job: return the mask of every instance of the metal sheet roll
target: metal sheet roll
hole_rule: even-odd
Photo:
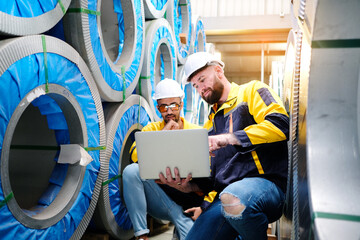
[[[181,86],[183,90],[185,95],[184,94],[183,104],[184,102],[183,108],[181,114],[186,120],[193,123],[197,121],[195,121],[197,111],[196,100],[196,96],[197,94],[195,88],[193,88],[191,84],[187,82],[186,82],[184,70],[184,65],[180,65],[178,66],[177,75],[177,81]]]
[[[173,32],[168,22],[165,19],[161,18],[150,21],[146,21],[146,30],[145,51],[143,64],[140,77],[137,88],[137,93],[145,98],[149,104],[154,116],[155,120],[158,121],[161,119],[161,113],[156,109],[157,103],[153,98],[156,84],[162,79],[168,78],[176,80],[177,76],[176,42]]]
[[[105,130],[103,114],[100,97],[90,72],[85,63],[74,49],[63,41],[52,37],[36,35],[5,40],[0,42],[0,109],[1,180],[0,199],[1,204],[0,213],[1,222],[0,235],[7,239],[80,239],[86,228],[93,214],[101,187],[102,177],[101,163],[104,156],[102,148],[105,144]],[[92,159],[87,165],[77,158],[77,162],[71,163],[58,163],[63,150],[59,153],[59,145],[63,145],[74,144],[86,150]]]
[[[284,65],[284,73],[283,88],[282,95],[280,96],[288,113],[289,113],[292,108],[293,104],[292,100],[293,92],[293,82],[295,75],[296,50],[296,32],[293,28],[288,34],[286,51]]]
[[[197,111],[198,111],[196,101],[198,93],[196,91],[194,87],[189,83],[188,83],[184,85],[184,89],[185,95],[183,102],[184,100],[184,118],[188,121],[192,123],[196,123],[196,119]]]
[[[360,207],[359,203],[360,193],[360,176],[358,172],[360,168],[359,154],[360,150],[359,138],[360,82],[360,30],[358,26],[360,19],[360,4],[357,0],[343,2],[318,0],[315,17],[310,15],[309,19],[314,19],[313,26],[313,32],[311,40],[311,57],[303,61],[310,65],[310,71],[308,77],[308,105],[306,115],[307,143],[306,147],[307,161],[307,174],[309,197],[300,200],[301,207],[309,200],[310,215],[309,230],[314,235],[313,239],[357,239],[360,235]]]
[[[207,102],[205,101],[199,96],[198,98],[197,107],[196,121],[194,122],[198,125],[203,126],[206,121],[207,121],[209,112],[209,106]]]
[[[295,67],[296,59],[296,32],[292,29],[288,34],[286,51],[284,65],[284,70],[283,89],[281,98],[287,112],[291,117],[294,110],[294,100],[293,102],[294,90]],[[291,144],[292,140],[290,140],[288,145],[289,147],[288,177],[287,182],[286,199],[284,207],[284,215],[280,220],[280,224],[282,228],[281,236],[290,235],[292,234],[287,232],[291,230],[291,226],[293,206],[293,194],[292,196],[293,188],[293,181],[292,183],[293,175],[293,170],[292,151]]]
[[[184,78],[185,74],[184,71],[184,67],[183,65],[179,65],[177,68],[177,76],[176,80],[182,87],[183,90],[185,83],[186,85],[186,79]]]
[[[173,30],[177,45],[177,57],[179,65],[183,65],[185,62],[189,54],[191,41],[193,41],[191,38],[192,31],[192,27],[191,8],[190,0],[169,0],[166,17],[165,18],[169,21],[170,25]],[[183,44],[181,40],[180,35],[185,39]]]
[[[144,17],[143,0],[137,0],[105,1],[97,0],[73,0],[64,19],[64,25],[65,39],[77,50],[87,63],[96,81],[101,97],[104,101],[115,102],[123,101],[132,94],[137,84],[140,73],[143,60],[144,46]]]
[[[168,0],[143,0],[144,4],[145,19],[147,20],[151,20],[163,17],[167,8],[168,2]]]
[[[104,108],[107,138],[106,155],[106,163],[104,166],[107,175],[104,179],[103,186],[101,191],[95,216],[95,222],[98,227],[108,231],[115,239],[129,239],[133,236],[132,225],[126,209],[125,204],[122,199],[122,184],[121,175],[123,170],[130,162],[130,158],[129,151],[131,146],[134,141],[134,132],[139,131],[153,119],[152,112],[146,100],[142,97],[138,95],[132,95],[122,103],[105,103]]]
[[[200,16],[192,16],[192,31],[191,38],[190,51],[189,49],[190,54],[193,53],[198,52],[202,52],[206,51],[206,36],[203,22]]]
[[[47,31],[57,24],[62,18],[66,12],[70,4],[71,0],[52,0],[48,1],[30,0],[25,0],[23,1],[0,1],[0,35],[20,36],[36,34],[39,34]]]

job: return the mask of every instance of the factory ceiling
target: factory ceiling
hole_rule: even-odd
[[[206,36],[206,42],[215,44],[215,50],[221,54],[221,58],[226,64],[225,72],[229,80],[239,83],[243,83],[253,79],[264,80],[267,84],[274,66],[273,61],[283,63],[286,49],[286,45],[288,34],[291,28],[291,17],[288,9],[287,13],[273,14],[233,16],[223,16],[227,14],[219,14],[222,16],[208,16],[202,17]],[[195,6],[195,14],[199,11],[197,6]]]

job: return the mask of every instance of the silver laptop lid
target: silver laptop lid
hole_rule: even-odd
[[[174,178],[174,167],[178,167],[181,178],[187,178],[188,173],[192,173],[192,178],[201,177],[206,177],[210,176],[210,165],[208,139],[208,133],[206,129],[188,129],[184,130],[155,131],[137,132],[135,134],[135,138],[136,142],[140,175],[141,179],[158,179],[161,171],[165,176],[166,172],[166,167],[170,167],[173,176]]]

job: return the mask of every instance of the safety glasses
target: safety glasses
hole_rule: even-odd
[[[158,106],[158,109],[160,113],[164,113],[168,111],[169,107],[172,111],[178,111],[180,108],[180,104],[174,103],[170,105],[167,105],[163,104]]]

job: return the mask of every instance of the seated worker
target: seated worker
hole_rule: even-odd
[[[205,193],[214,189],[218,194],[212,203],[203,203],[200,208],[193,208],[186,211],[195,213],[193,219],[199,216],[196,220],[186,239],[192,240],[207,239],[234,239],[238,236],[243,240],[266,240],[268,224],[281,218],[287,180],[288,156],[287,141],[289,130],[289,117],[280,99],[271,88],[259,81],[254,81],[241,85],[229,82],[224,74],[224,63],[205,51],[192,54],[188,57],[184,67],[185,75],[187,79],[205,101],[212,105],[208,120],[203,126],[209,130],[209,149],[211,157],[211,181],[207,186],[198,184],[188,179],[181,179],[175,174],[175,179],[167,169],[166,176],[160,175],[161,182],[185,192],[197,191],[201,190]]]
[[[159,185],[153,180],[144,180],[140,178],[138,163],[132,163],[125,168],[123,172],[123,195],[134,230],[134,234],[137,239],[142,239],[146,240],[149,232],[146,219],[147,213],[156,218],[171,221],[175,226],[180,239],[184,240],[193,223],[192,219],[184,215],[183,210],[196,206],[200,206],[203,200],[203,196],[195,193],[184,193],[165,185]],[[180,117],[180,113],[183,106],[183,101],[184,93],[178,83],[171,79],[164,79],[157,84],[154,97],[157,101],[157,108],[161,114],[163,119],[162,121],[154,122],[150,123],[143,128],[142,131],[156,131],[182,129],[202,128],[200,126],[187,122],[184,118]],[[137,162],[137,154],[135,141],[130,150],[130,154],[133,162]]]

